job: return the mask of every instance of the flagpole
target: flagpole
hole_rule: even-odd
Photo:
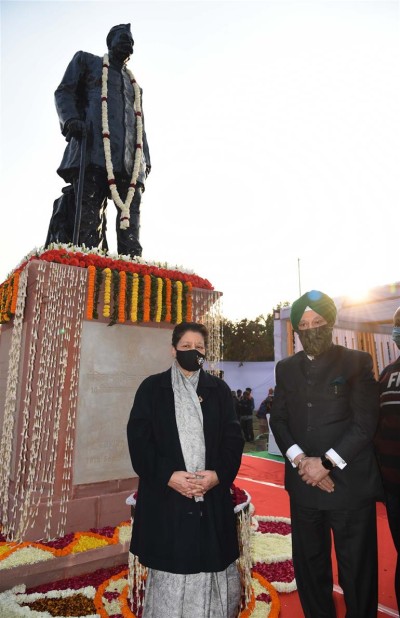
[[[301,296],[301,284],[300,267],[300,258],[298,258],[298,280],[299,292],[299,296]]]

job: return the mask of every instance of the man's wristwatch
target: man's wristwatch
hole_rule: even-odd
[[[323,455],[322,457],[321,455],[321,460],[322,466],[326,469],[330,471],[331,470],[334,468],[334,465],[330,459],[325,456],[327,455]]]

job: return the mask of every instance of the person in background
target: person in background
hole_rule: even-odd
[[[254,399],[252,395],[252,389],[249,387],[248,386],[245,390],[249,395],[250,400],[252,405],[252,412],[254,411],[255,407]]]
[[[375,443],[385,491],[385,500],[389,526],[397,553],[397,560],[395,574],[395,590],[398,608],[400,611],[400,476],[400,355],[396,360],[384,368],[379,378],[380,402],[380,414],[377,434],[375,438]],[[396,345],[400,350],[400,306],[394,314],[392,336]]]
[[[234,406],[235,411],[237,419],[240,421],[239,414],[239,400],[238,400],[236,391],[232,390],[231,392],[233,400]]]
[[[245,390],[241,399],[238,407],[239,413],[240,423],[244,437],[247,442],[250,442],[254,441],[253,418],[253,413],[254,405],[250,398],[250,393],[246,390]]]
[[[240,401],[242,397],[243,391],[241,389],[237,389],[236,393],[237,395],[237,399]]]
[[[299,337],[303,350],[276,363],[276,385],[270,419],[270,425],[281,452],[285,454],[285,485],[290,497],[293,560],[298,591],[305,618],[334,618],[336,614],[333,598],[333,578],[331,556],[331,534],[333,534],[338,566],[339,582],[342,587],[347,610],[346,618],[376,618],[378,602],[378,582],[376,501],[382,497],[382,485],[373,445],[378,418],[378,386],[372,371],[372,358],[368,353],[332,344],[332,334],[336,316],[336,308],[332,299],[324,293],[314,290],[303,295],[292,305],[290,317],[293,328]]]
[[[271,414],[270,413],[272,406],[274,394],[274,388],[270,387],[268,391],[268,395],[265,401],[266,401],[266,408],[267,414]]]
[[[262,401],[256,415],[259,420],[259,429],[261,434],[269,432],[267,414],[270,414],[271,408],[272,407],[274,388],[269,388],[267,397]]]
[[[231,391],[225,382],[202,369],[208,342],[208,331],[204,325],[190,322],[177,324],[172,335],[173,368],[145,379],[137,390],[127,428],[128,441],[132,465],[139,477],[139,483],[130,550],[148,570],[145,594],[143,618],[202,618],[206,616],[237,618],[241,599],[241,584],[236,562],[239,552],[236,522],[230,489],[239,469],[243,447],[243,440],[234,409]]]

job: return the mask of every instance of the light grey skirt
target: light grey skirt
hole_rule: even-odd
[[[225,571],[214,573],[203,573],[184,575],[149,569],[147,578],[143,618],[237,618],[239,611],[239,606],[241,598],[241,582],[236,563],[232,563]]]

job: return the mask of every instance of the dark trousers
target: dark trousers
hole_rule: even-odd
[[[242,418],[240,419],[240,423],[244,438],[247,441],[254,441],[253,421],[252,417],[248,418]]]
[[[386,491],[386,506],[389,526],[393,540],[397,553],[397,560],[395,574],[395,590],[398,608],[400,612],[400,487],[396,493]]]
[[[376,618],[378,601],[377,532],[375,503],[355,510],[329,510],[324,511],[298,505],[291,498],[291,511],[293,562],[299,595],[305,618],[336,618],[336,613],[333,598],[333,579],[331,557],[331,539],[333,535],[338,566],[339,583],[343,590],[347,610],[346,618]]]
[[[78,246],[84,245],[88,248],[108,249],[106,237],[106,216],[107,198],[110,197],[106,173],[100,169],[92,169],[88,168],[85,173],[82,198],[82,210]],[[53,213],[50,223],[46,246],[52,242],[60,242],[67,243],[72,242],[75,216],[75,197],[78,190],[78,178],[74,178],[71,185],[63,189],[63,195],[53,203]],[[120,229],[119,220],[120,211],[118,210],[116,223],[117,245],[117,250],[119,254],[134,256],[141,256],[142,248],[139,241],[140,219],[140,206],[143,187],[138,185],[130,209],[130,223],[128,228],[124,230]],[[130,181],[127,177],[116,174],[117,187],[122,200],[126,199]]]

